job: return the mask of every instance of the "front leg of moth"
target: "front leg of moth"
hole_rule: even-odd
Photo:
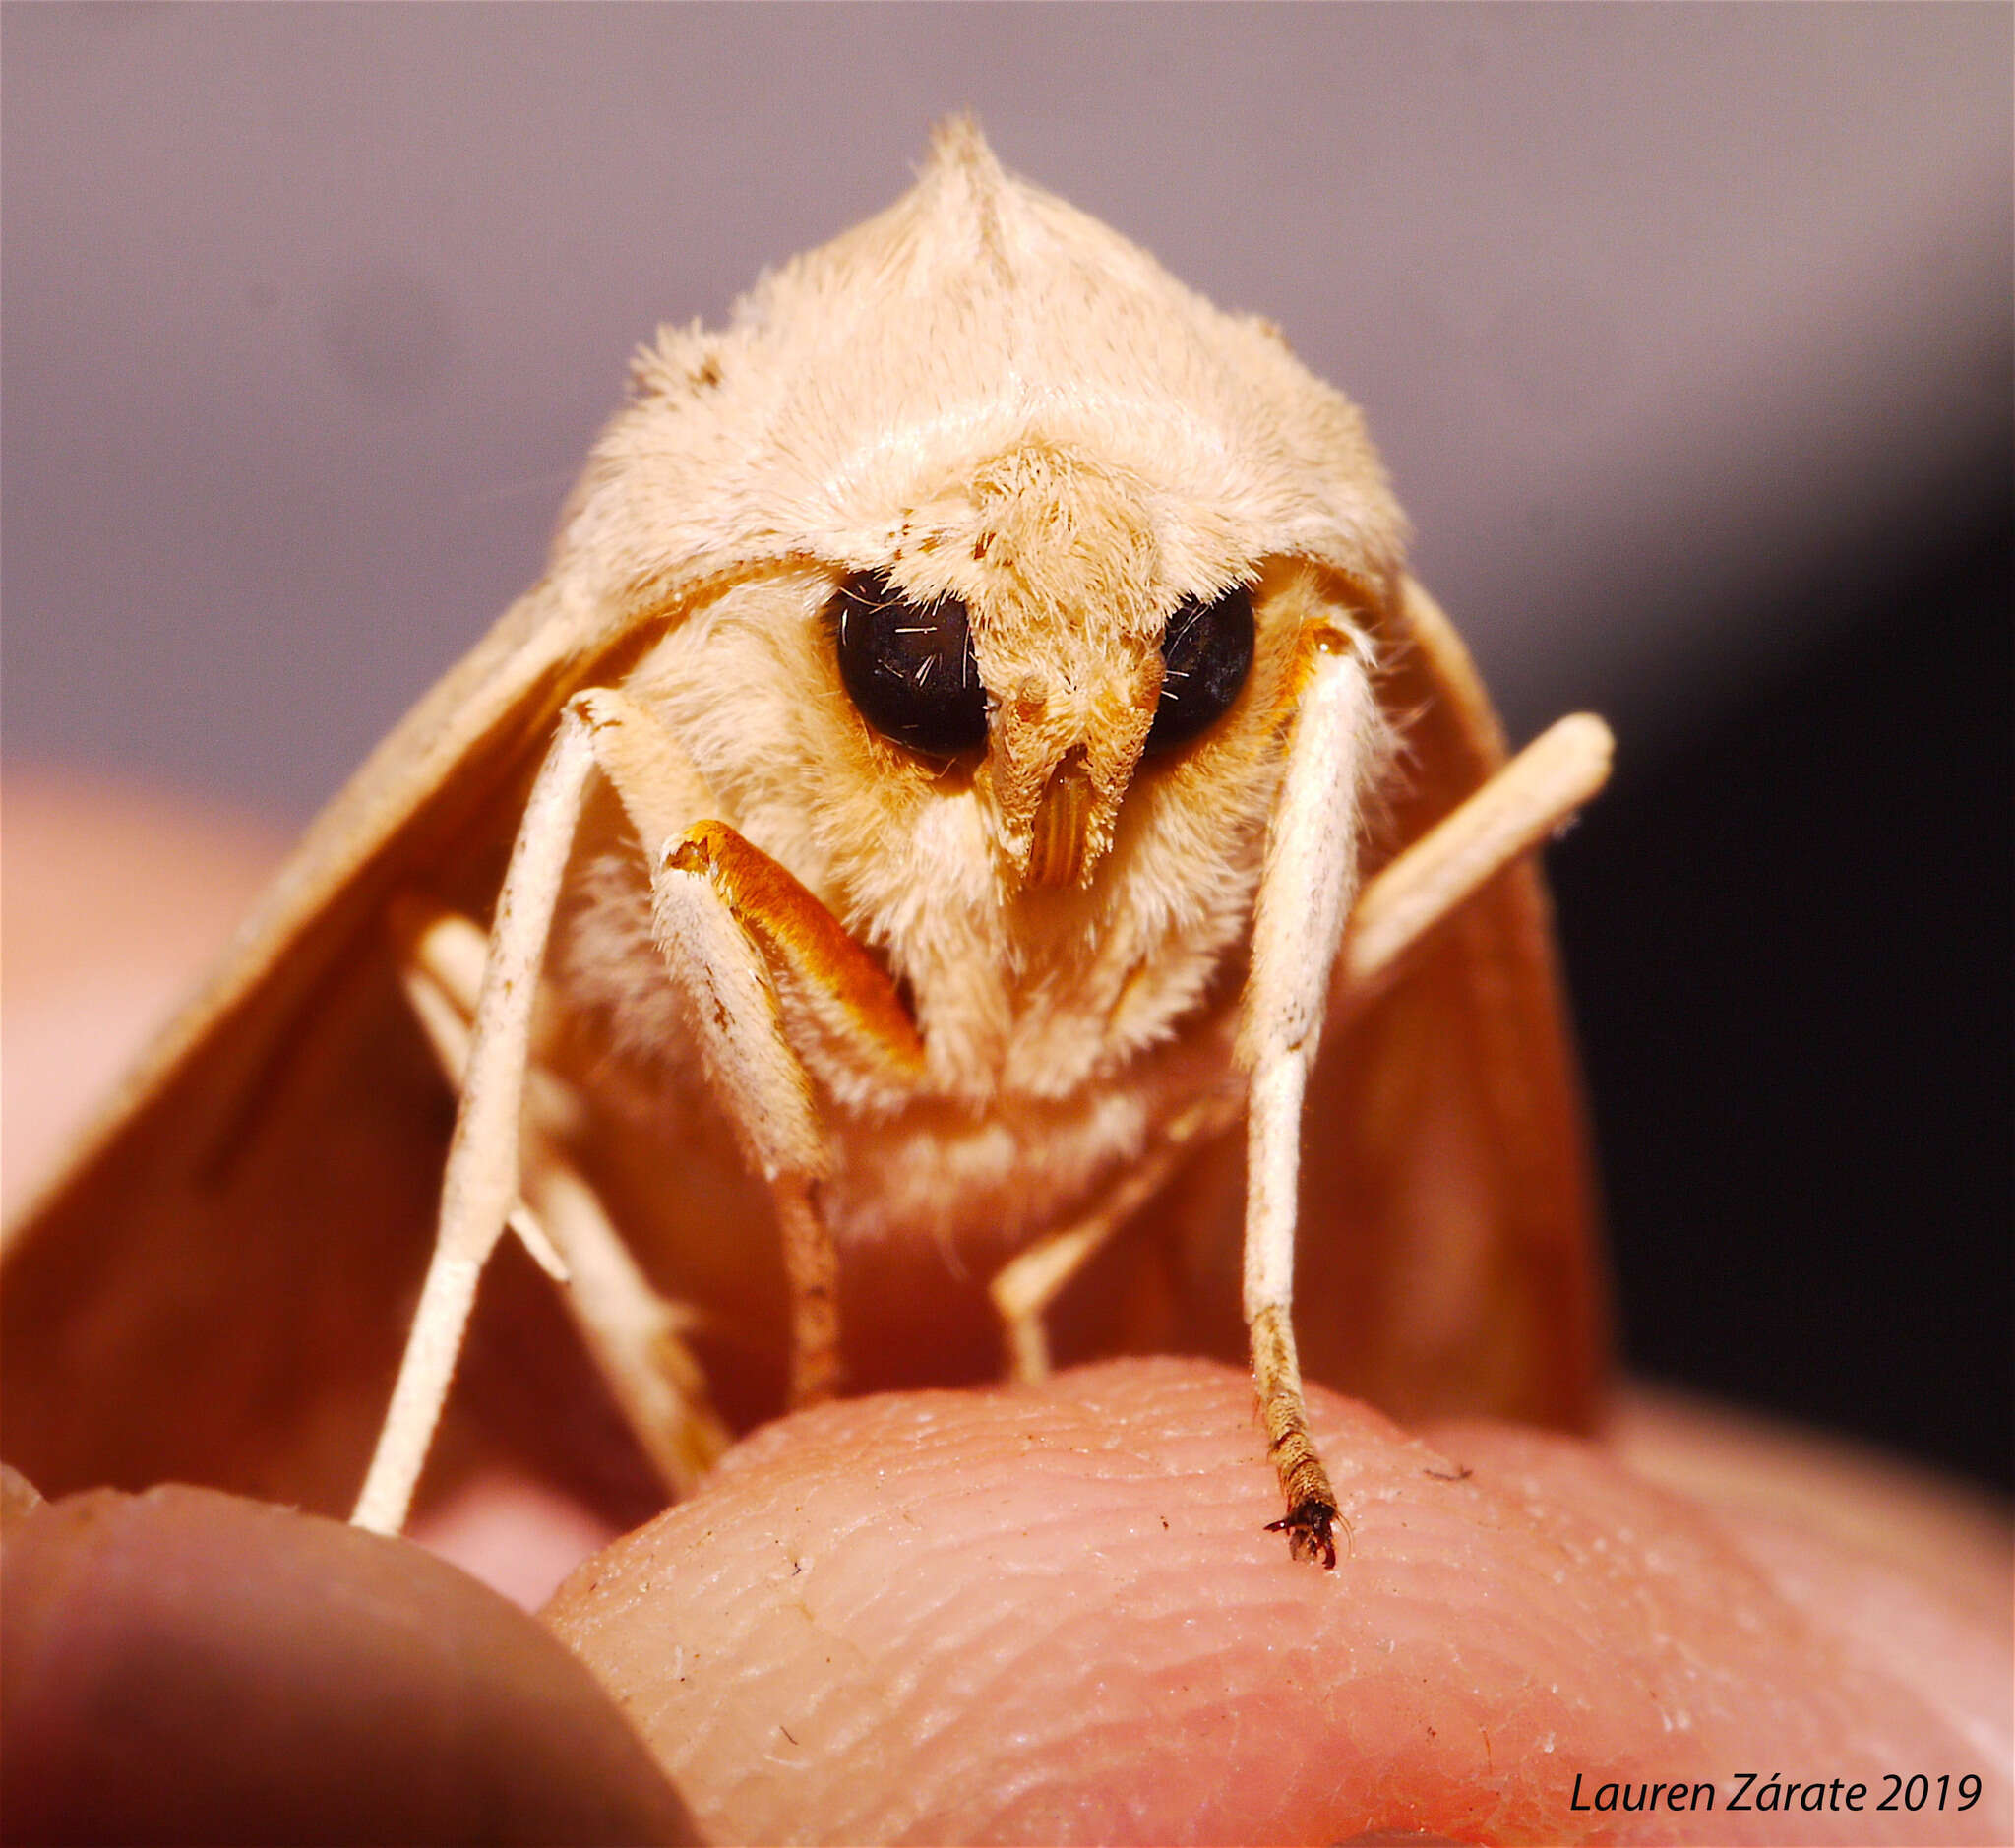
[[[527,1081],[521,1163],[522,1204],[509,1222],[537,1258],[542,1241],[552,1247],[541,1262],[564,1289],[565,1302],[612,1395],[664,1486],[676,1500],[690,1495],[731,1443],[730,1435],[711,1407],[704,1371],[684,1337],[699,1320],[696,1312],[661,1295],[624,1244],[595,1190],[566,1154],[564,1125],[580,1111],[581,1099],[555,1072],[540,1066],[541,1048],[534,1042]],[[487,938],[472,918],[405,898],[391,908],[403,987],[448,1081],[458,1096],[465,1082],[469,1040],[488,950]]]
[[[570,706],[535,780],[500,892],[468,1047],[465,1078],[446,1170],[436,1243],[389,1411],[351,1519],[366,1529],[391,1534],[402,1527],[453,1374],[483,1268],[519,1203],[520,1121],[539,973],[594,756],[589,730],[578,710]]]
[[[1245,1301],[1261,1413],[1289,1512],[1270,1529],[1287,1532],[1294,1555],[1334,1566],[1335,1495],[1308,1428],[1290,1310],[1302,1102],[1327,1006],[1349,1011],[1378,992],[1435,927],[1519,855],[1532,849],[1599,790],[1608,773],[1613,741],[1603,721],[1584,713],[1561,719],[1358,893],[1357,889],[1358,785],[1375,718],[1369,679],[1348,636],[1317,634],[1315,659],[1296,718],[1258,899],[1240,1054],[1250,1073]]]
[[[1287,1532],[1292,1554],[1334,1567],[1337,1499],[1308,1427],[1291,1313],[1302,1102],[1319,1038],[1331,970],[1357,883],[1360,788],[1379,721],[1369,675],[1358,642],[1343,630],[1322,629],[1311,636],[1312,658],[1290,736],[1287,765],[1271,826],[1252,930],[1252,962],[1245,997],[1238,1055],[1250,1074],[1244,1297],[1259,1409],[1288,1511],[1272,1529]]]
[[[683,754],[658,720],[624,695],[604,690],[582,697],[601,764],[649,855],[654,939],[675,983],[686,996],[705,1068],[749,1164],[768,1182],[777,1210],[791,1304],[790,1402],[804,1405],[831,1395],[840,1384],[836,1255],[818,1203],[828,1161],[809,1078],[786,1033],[778,988],[789,990],[812,1030],[844,1043],[851,1057],[898,1082],[923,1075],[923,1046],[888,978],[822,903],[788,872],[722,822],[704,821],[681,828],[661,798]]]
[[[887,980],[804,889],[723,824],[694,820],[712,802],[703,782],[662,723],[622,693],[600,688],[570,701],[533,787],[497,906],[468,1043],[465,1080],[447,1166],[436,1245],[389,1412],[352,1518],[382,1533],[401,1528],[451,1380],[482,1270],[508,1224],[530,1225],[519,1208],[521,1121],[538,977],[589,778],[597,768],[612,785],[648,856],[655,937],[672,978],[688,994],[705,1067],[751,1165],[770,1183],[783,1232],[793,1307],[792,1395],[797,1402],[829,1393],[838,1379],[834,1256],[815,1199],[826,1163],[807,1077],[787,1041],[763,953],[807,979],[848,1023],[880,1034],[898,1064],[920,1072],[923,1050]]]

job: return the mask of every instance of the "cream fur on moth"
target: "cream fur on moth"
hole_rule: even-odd
[[[903,202],[763,280],[723,332],[667,331],[647,349],[562,518],[547,575],[400,726],[319,822],[221,969],[8,1240],[1,1307],[10,1450],[45,1488],[178,1475],[335,1508],[356,1491],[424,1268],[422,1311],[359,1512],[378,1526],[402,1519],[485,1264],[508,1225],[556,1272],[605,1384],[667,1486],[685,1487],[735,1429],[792,1396],[986,1373],[991,1316],[1017,1372],[1048,1364],[1050,1308],[1086,1296],[1065,1351],[1158,1342],[1252,1356],[1295,1550],[1323,1558],[1336,1498],[1303,1427],[1289,1286],[1303,1272],[1304,1350],[1323,1376],[1402,1414],[1480,1409],[1579,1424],[1594,1416],[1602,1339],[1578,1115],[1537,876],[1518,856],[1600,783],[1608,740],[1594,720],[1567,721],[1510,769],[1461,645],[1404,569],[1404,523],[1355,408],[1302,367],[1266,323],[1218,312],[1109,229],[1001,170],[969,122],[949,123]],[[967,736],[942,750],[870,713],[840,658],[847,620],[930,636],[896,696],[929,734],[947,676],[965,674]],[[566,1422],[560,1403],[531,1416],[474,1368],[444,1469],[504,1442],[595,1490],[594,1472],[527,1428]],[[1194,622],[1220,624],[1206,723],[1169,727],[1163,680]],[[441,1074],[462,1094],[434,1261],[427,1261],[443,1140]]]

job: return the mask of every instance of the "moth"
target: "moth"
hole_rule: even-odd
[[[0,1302],[10,1455],[46,1490],[189,1478],[400,1527],[414,1496],[504,1446],[610,1505],[688,1490],[739,1428],[838,1389],[1042,1373],[1056,1359],[1148,1345],[1250,1355],[1292,1551],[1333,1565],[1337,1497],[1304,1423],[1301,1365],[1404,1416],[1471,1409],[1576,1426],[1594,1417],[1603,1349],[1585,1152],[1534,846],[1603,781],[1609,734],[1577,716],[1512,762],[1455,632],[1404,568],[1404,522],[1356,408],[1303,368],[1268,323],[1215,310],[1113,231],[1001,169],[974,125],[943,125],[915,189],[889,211],[765,277],[724,331],[661,330],[563,512],[545,576],[392,734],[310,832],[214,976],[9,1237]],[[1298,1243],[1307,1303],[1302,1348],[1290,1311]]]

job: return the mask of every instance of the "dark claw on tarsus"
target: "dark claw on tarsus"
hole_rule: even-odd
[[[1266,1531],[1287,1533],[1292,1557],[1297,1560],[1318,1560],[1325,1570],[1333,1570],[1336,1562],[1336,1550],[1332,1536],[1332,1527],[1339,1510],[1325,1502],[1311,1498],[1295,1506],[1283,1519],[1268,1524]]]

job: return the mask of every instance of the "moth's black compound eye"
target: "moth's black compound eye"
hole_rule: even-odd
[[[967,606],[954,595],[920,604],[893,588],[884,572],[854,573],[827,607],[836,627],[838,663],[845,690],[864,718],[881,734],[922,753],[952,757],[984,746],[987,736],[987,702],[974,657]]]
[[[1145,745],[1148,751],[1167,750],[1190,742],[1213,724],[1231,706],[1249,674],[1254,647],[1254,621],[1250,588],[1237,585],[1212,602],[1189,597],[1170,615],[1163,639],[1164,676],[1157,710]]]

